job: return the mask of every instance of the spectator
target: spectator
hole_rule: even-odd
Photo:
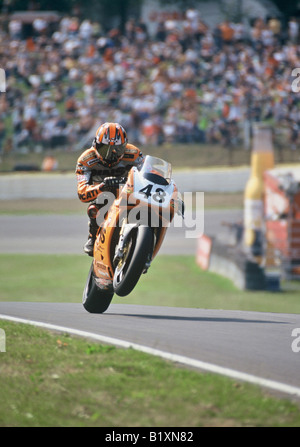
[[[18,20],[15,19],[10,21],[8,26],[10,38],[13,40],[16,39],[16,40],[20,40],[22,36],[22,23]]]
[[[299,33],[299,23],[295,17],[293,17],[289,20],[288,25],[288,35],[289,39],[292,44],[296,44],[298,43]]]
[[[31,140],[48,147],[59,142],[71,147],[94,126],[94,121],[110,120],[124,123],[133,142],[147,144],[173,143],[179,141],[186,143],[201,143],[205,141],[227,145],[236,145],[245,119],[250,122],[268,119],[278,128],[286,126],[290,144],[297,148],[300,122],[297,93],[291,91],[291,67],[300,67],[300,49],[298,45],[299,26],[297,20],[292,18],[286,30],[277,19],[266,20],[256,19],[249,31],[240,23],[223,22],[214,28],[208,27],[202,20],[197,10],[189,9],[182,15],[158,17],[156,33],[151,38],[144,23],[130,20],[126,23],[124,35],[116,28],[104,33],[90,21],[67,16],[60,21],[58,30],[53,33],[39,20],[35,23],[36,35],[30,42],[22,39],[19,24],[9,23],[10,44],[6,45],[8,36],[3,32],[0,38],[0,54],[9,74],[7,91],[0,100],[0,114],[2,121],[9,116],[14,130],[14,147],[28,146]]]
[[[226,20],[220,24],[219,27],[219,28],[221,32],[222,43],[225,44],[231,44],[233,40],[234,36],[234,29],[230,22],[227,20]]]
[[[45,34],[47,30],[47,25],[48,27],[46,20],[45,20],[41,18],[36,18],[33,22],[33,28],[37,36],[39,36]]]

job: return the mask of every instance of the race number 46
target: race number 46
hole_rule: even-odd
[[[153,194],[153,186],[154,185],[150,184],[140,190],[139,193],[144,195],[147,198],[152,197],[154,201],[158,202],[159,203],[163,203],[165,199],[166,193],[163,188],[156,188]]]

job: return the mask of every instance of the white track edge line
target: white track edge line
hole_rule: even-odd
[[[238,380],[244,381],[280,392],[300,397],[300,388],[279,382],[259,377],[251,374],[245,373],[229,368],[224,367],[179,355],[170,353],[138,344],[110,337],[89,332],[48,323],[41,322],[0,314],[0,319],[12,321],[12,322],[23,323],[38,327],[71,334],[92,339],[125,348],[131,348],[145,353],[163,358],[170,361],[180,363],[188,366],[197,368],[205,371],[222,375]]]

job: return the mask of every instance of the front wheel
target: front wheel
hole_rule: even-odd
[[[86,310],[90,313],[102,313],[106,311],[110,304],[113,297],[114,293],[100,289],[95,282],[93,271],[93,262],[92,264],[88,276],[85,288],[83,294],[83,305]]]
[[[131,292],[137,283],[144,269],[146,264],[151,258],[153,250],[153,233],[152,229],[146,226],[140,226],[131,231],[131,232],[124,248],[124,255],[116,267],[114,274],[113,287],[116,294],[120,296],[126,296]]]

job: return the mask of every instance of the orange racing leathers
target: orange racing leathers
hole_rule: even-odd
[[[141,151],[135,146],[128,143],[125,149],[124,155],[118,164],[110,168],[103,165],[100,160],[96,149],[92,147],[83,152],[79,159],[78,159],[76,168],[78,197],[83,202],[90,202],[96,199],[98,195],[102,192],[100,185],[106,177],[126,177],[131,167],[140,165],[143,161],[143,157]]]

